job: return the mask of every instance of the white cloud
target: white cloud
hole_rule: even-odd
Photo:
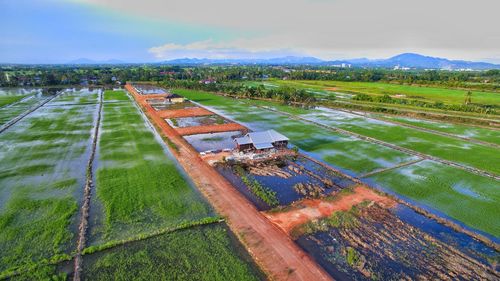
[[[244,39],[236,38],[224,41],[215,41],[200,37],[191,43],[177,46],[167,38],[163,40],[171,44],[151,48],[151,52],[158,56],[178,52],[184,47],[193,52],[197,51],[227,53],[230,49],[245,50],[251,53],[266,52],[284,49],[325,58],[336,58],[365,56],[379,58],[410,51],[431,55],[465,59],[500,58],[500,34],[498,30],[500,18],[497,14],[500,9],[500,0],[423,0],[419,1],[399,0],[257,0],[250,1],[224,0],[201,1],[197,0],[77,0],[140,16],[198,26],[200,30],[204,28],[219,28],[222,34],[229,30],[231,34],[237,33]]]

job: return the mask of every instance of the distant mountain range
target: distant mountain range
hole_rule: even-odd
[[[118,60],[113,59],[107,60],[98,61],[89,59],[87,58],[78,58],[80,59],[73,60],[66,63],[66,64],[83,65],[90,65],[109,64],[126,64],[126,62]]]
[[[405,53],[386,59],[379,59],[373,60],[364,58],[329,61],[322,60],[314,57],[304,57],[290,56],[267,59],[209,59],[187,58],[177,59],[161,62],[161,64],[176,65],[190,65],[213,64],[236,64],[287,65],[340,65],[344,64],[344,66],[350,65],[354,67],[379,68],[392,68],[396,67],[403,68],[428,69],[472,69],[477,70],[496,69],[500,69],[500,65],[483,62],[476,62],[460,60],[450,60],[443,58],[431,57],[413,53]]]
[[[492,69],[500,69],[500,65],[483,62],[476,62],[460,60],[450,60],[443,58],[433,57],[412,53],[405,53],[386,59],[372,59],[362,58],[342,60],[328,61],[312,57],[289,56],[265,59],[222,59],[190,58],[183,58],[164,61],[154,64],[175,65],[275,65],[313,65],[336,66],[346,66],[369,68],[396,68],[404,69],[408,68],[413,69],[448,69],[452,70],[463,69],[483,70]],[[81,58],[67,63],[68,64],[80,65],[119,64],[128,64],[127,62],[116,60],[112,60],[98,61],[85,58]]]

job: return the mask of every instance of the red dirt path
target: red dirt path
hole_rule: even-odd
[[[385,207],[392,207],[396,205],[395,201],[385,196],[377,194],[372,190],[363,186],[358,186],[354,188],[354,193],[344,195],[333,201],[327,201],[319,199],[308,199],[300,201],[292,210],[278,213],[263,213],[267,218],[274,223],[289,235],[292,229],[309,221],[330,216],[337,211],[346,211],[355,205],[367,200],[376,202]]]
[[[202,126],[196,126],[180,128],[176,128],[176,130],[180,135],[184,136],[189,135],[209,133],[223,132],[232,131],[247,131],[247,128],[239,124],[235,123],[229,123],[227,124],[210,125]]]
[[[181,109],[173,110],[162,110],[157,112],[157,115],[163,118],[167,119],[171,118],[192,117],[198,116],[213,115],[214,113],[203,108],[199,107],[192,107],[190,108]]]
[[[222,176],[199,157],[198,153],[171,127],[164,120],[153,108],[142,99],[137,99],[138,93],[129,85],[124,86],[136,99],[148,116],[167,138],[175,144],[176,148],[172,152],[200,190],[207,198],[220,215],[226,217],[231,230],[236,234],[256,261],[272,280],[333,280],[330,276],[303,251],[284,233],[266,218],[241,194]]]

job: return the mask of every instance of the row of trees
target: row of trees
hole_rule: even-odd
[[[476,104],[472,103],[472,93],[468,92],[466,95],[464,104],[460,105],[454,104],[445,104],[442,102],[437,102],[431,103],[416,99],[406,99],[394,98],[388,95],[378,96],[372,96],[360,93],[354,96],[353,100],[373,102],[377,103],[394,104],[408,105],[412,106],[428,108],[434,108],[444,110],[467,112],[472,112],[486,114],[496,114],[499,106],[491,105]]]
[[[454,87],[489,90],[500,90],[500,70],[459,72],[434,70],[430,71],[416,70],[408,71],[381,69],[339,68],[320,66],[292,66],[288,67],[278,66],[187,66],[149,65],[118,65],[116,66],[6,66],[0,67],[0,86],[33,86],[72,85],[84,83],[99,85],[111,84],[117,81],[150,81],[183,80],[196,81],[211,79],[221,82],[255,80],[270,78],[304,80],[327,80],[377,82],[379,81],[404,84],[428,84],[446,87]]]
[[[195,81],[185,80],[168,80],[162,83],[165,87],[172,88],[181,88],[214,92],[227,94],[245,98],[252,98],[267,99],[285,102],[293,102],[309,104],[315,102],[316,100],[314,95],[302,89],[298,89],[289,87],[266,88],[261,85],[254,87],[236,83],[210,83],[206,84]]]

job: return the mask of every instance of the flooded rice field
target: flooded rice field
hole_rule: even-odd
[[[145,95],[160,94],[164,94],[168,93],[165,89],[153,85],[141,84],[134,84],[133,86],[140,94]]]
[[[190,102],[182,102],[180,103],[161,103],[151,104],[151,105],[156,111],[167,110],[171,110],[184,109],[196,107],[195,105]]]
[[[2,226],[0,233],[0,273],[10,268],[20,267],[53,257],[71,253],[75,248],[75,236],[78,218],[77,211],[82,199],[82,188],[84,184],[86,172],[86,163],[88,159],[91,141],[91,133],[94,128],[94,118],[97,111],[97,105],[79,104],[60,106],[51,106],[60,102],[65,97],[75,99],[99,93],[83,90],[65,92],[30,114],[0,134],[0,196],[0,219]]]
[[[180,128],[196,126],[201,126],[216,125],[214,124],[220,125],[229,123],[230,122],[226,119],[218,115],[208,115],[204,116],[186,117],[168,119],[166,120],[169,125],[175,128]]]
[[[227,131],[229,132],[214,133],[200,134],[194,135],[184,136],[184,139],[194,147],[198,152],[215,151],[227,149],[234,149],[236,146],[234,140],[235,137],[239,137],[243,135],[243,133],[239,131]]]

